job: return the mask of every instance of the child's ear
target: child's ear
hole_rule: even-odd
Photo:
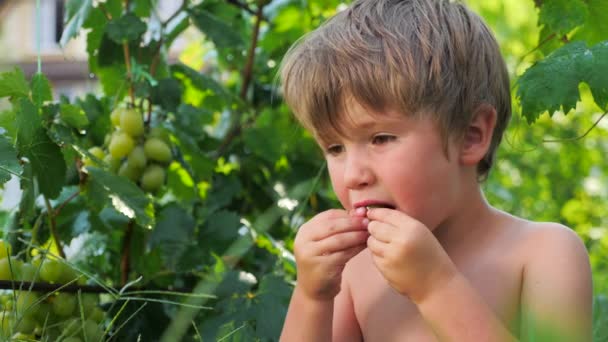
[[[493,106],[486,104],[481,104],[476,109],[472,119],[466,131],[461,145],[460,158],[461,163],[468,165],[475,165],[483,158],[490,147],[497,116],[496,110]]]

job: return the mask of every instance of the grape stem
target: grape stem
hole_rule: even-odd
[[[65,253],[64,253],[61,242],[57,233],[56,226],[56,213],[53,209],[48,198],[45,196],[43,196],[47,211],[47,215],[49,222],[49,227],[53,240],[54,240],[60,256],[64,259],[66,259]]]
[[[134,220],[130,220],[126,228],[125,234],[123,240],[123,246],[122,251],[120,269],[121,267],[121,285],[125,285],[128,281],[128,278],[130,270],[130,249],[131,241],[133,233],[134,225]]]

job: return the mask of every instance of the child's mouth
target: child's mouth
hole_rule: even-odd
[[[374,204],[370,204],[363,206],[367,209],[380,208],[395,209],[395,206],[391,205],[392,204],[380,203],[376,203]]]

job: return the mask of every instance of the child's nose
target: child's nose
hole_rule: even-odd
[[[364,156],[358,155],[352,155],[347,158],[344,168],[344,182],[346,187],[352,189],[358,189],[370,185],[374,181],[374,177],[372,169],[368,162],[368,158]]]

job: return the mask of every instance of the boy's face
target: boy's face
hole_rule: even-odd
[[[345,209],[351,210],[361,206],[384,206],[394,208],[407,214],[420,221],[432,230],[446,219],[456,203],[461,174],[458,158],[458,149],[451,143],[447,158],[442,139],[435,123],[428,119],[417,119],[392,111],[370,115],[368,111],[353,101],[349,109],[349,120],[345,136],[323,145],[333,188]]]

